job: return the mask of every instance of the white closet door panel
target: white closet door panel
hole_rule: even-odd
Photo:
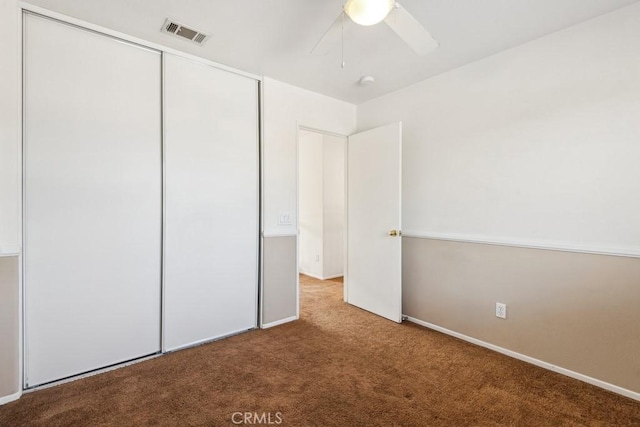
[[[258,169],[257,81],[170,55],[165,55],[164,73],[165,83],[165,138],[166,196],[164,334],[165,349],[170,350],[209,340],[257,326]]]
[[[91,32],[33,15],[25,15],[25,277],[26,377],[29,387],[157,352],[160,348],[161,196],[161,59],[158,53]]]

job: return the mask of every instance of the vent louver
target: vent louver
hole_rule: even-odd
[[[199,45],[203,45],[210,35],[200,31],[187,27],[180,23],[173,20],[167,18],[162,28],[162,32],[174,35],[179,37],[193,42]]]

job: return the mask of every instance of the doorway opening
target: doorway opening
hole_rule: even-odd
[[[330,280],[340,285],[345,272],[346,240],[346,216],[345,212],[346,202],[346,165],[347,137],[299,126],[298,134],[298,272],[302,275],[321,280]],[[299,283],[305,284],[303,276]]]

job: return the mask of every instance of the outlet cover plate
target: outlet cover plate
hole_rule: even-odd
[[[495,313],[496,317],[504,319],[506,319],[507,313],[507,309],[506,304],[497,302],[496,305],[495,309]]]

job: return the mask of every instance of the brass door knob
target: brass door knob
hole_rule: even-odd
[[[394,230],[390,230],[388,234],[390,235],[388,236],[393,236],[393,237],[397,236],[401,236],[401,231],[393,229]]]

